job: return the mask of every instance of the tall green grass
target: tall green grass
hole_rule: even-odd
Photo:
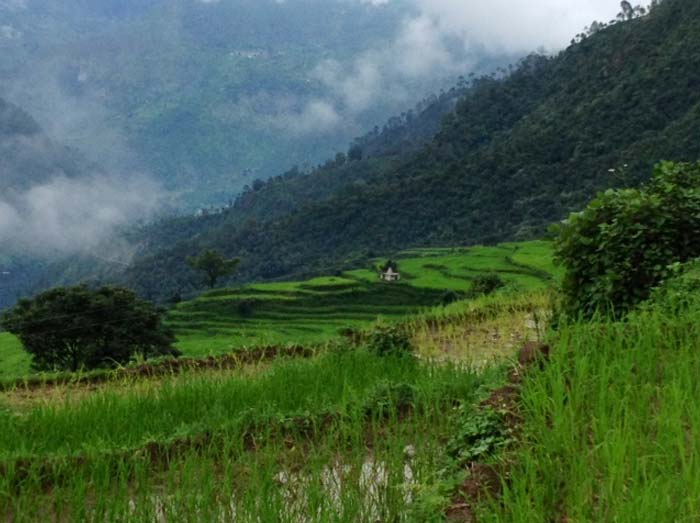
[[[251,449],[233,438],[220,447],[187,452],[165,463],[145,455],[129,460],[101,460],[77,469],[66,468],[48,475],[36,471],[23,478],[19,488],[1,478],[0,518],[18,523],[42,521],[177,522],[314,522],[373,523],[377,521],[410,521],[413,503],[423,487],[431,482],[442,459],[444,441],[455,428],[454,419],[448,414],[432,411],[431,415],[416,416],[406,420],[345,421],[331,428],[311,443],[301,435],[266,440]],[[440,521],[437,512],[434,519],[414,521]]]
[[[182,376],[133,390],[121,390],[116,387],[97,392],[77,401],[39,405],[18,415],[7,411],[0,413],[0,460],[30,456],[98,454],[108,450],[137,448],[149,442],[189,436],[209,431],[223,430],[230,433],[240,433],[259,420],[338,413],[342,415],[363,408],[375,389],[385,383],[408,385],[415,390],[417,405],[456,400],[468,401],[484,378],[466,369],[450,366],[423,366],[408,358],[379,358],[363,351],[353,351],[348,353],[328,354],[315,359],[279,361],[253,376],[216,374]]]
[[[407,518],[421,485],[434,481],[444,453],[444,444],[454,431],[459,417],[458,405],[474,404],[483,389],[502,379],[498,369],[478,374],[465,367],[425,365],[409,357],[378,357],[362,350],[329,353],[313,360],[281,360],[251,375],[190,375],[177,377],[152,387],[96,392],[77,401],[37,406],[30,410],[0,412],[0,518],[13,521],[308,521],[369,522]]]
[[[700,519],[700,337],[700,306],[696,305],[671,313],[658,308],[635,313],[624,322],[597,321],[562,327],[556,337],[550,362],[543,370],[533,372],[526,378],[522,393],[524,436],[520,447],[510,459],[514,462],[502,499],[484,507],[480,521],[523,522],[558,521],[581,522],[691,522]]]

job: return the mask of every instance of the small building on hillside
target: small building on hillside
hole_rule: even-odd
[[[399,272],[395,271],[393,267],[389,266],[386,270],[380,272],[380,277],[383,281],[390,282],[396,282],[400,280],[401,276]]]

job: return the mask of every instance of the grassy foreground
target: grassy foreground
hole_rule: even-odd
[[[281,358],[232,369],[186,370],[157,378],[111,379],[94,387],[74,382],[35,388],[19,384],[0,395],[0,519],[15,522],[53,521],[188,521],[373,523],[377,521],[440,522],[457,477],[446,480],[443,472],[450,461],[447,449],[486,392],[503,383],[505,368],[488,364],[512,355],[519,344],[542,335],[538,315],[546,316],[548,294],[540,291],[552,283],[546,244],[537,242],[524,246],[412,252],[399,261],[407,280],[397,285],[378,284],[372,271],[357,271],[333,278],[319,278],[308,282],[253,285],[237,290],[221,290],[177,307],[169,316],[183,344],[195,354],[212,351],[211,341],[222,341],[217,350],[246,349],[250,340],[237,334],[242,331],[270,332],[267,341],[314,343],[337,339],[339,327],[363,328],[384,317],[383,322],[399,322],[417,350],[417,357],[379,356],[371,350],[371,336],[359,347],[346,343],[330,343],[310,358]],[[507,282],[507,292],[435,307],[450,282],[453,290],[468,290],[475,275],[498,270]],[[237,304],[253,296],[257,301],[243,318]]]
[[[509,459],[514,463],[502,499],[483,507],[480,522],[519,522],[552,521],[695,522],[700,515],[700,398],[700,307],[694,298],[694,305],[670,312],[659,309],[636,313],[624,323],[592,322],[562,327],[554,344],[550,363],[542,371],[534,372],[526,379],[522,393],[522,406],[524,437],[519,449]]]
[[[118,386],[72,401],[39,405],[20,413],[10,408],[0,411],[0,519],[14,521],[290,521],[347,522],[391,520],[404,516],[420,485],[432,481],[444,453],[443,445],[460,421],[460,405],[471,405],[483,389],[499,381],[498,372],[475,373],[463,367],[426,365],[411,358],[378,357],[361,350],[328,354],[313,360],[282,360],[251,375],[185,375],[149,387],[121,390]]]

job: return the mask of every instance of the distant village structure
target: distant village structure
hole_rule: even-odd
[[[380,277],[383,281],[390,282],[395,282],[400,281],[401,277],[400,273],[394,270],[394,268],[390,266],[385,270],[380,273]]]

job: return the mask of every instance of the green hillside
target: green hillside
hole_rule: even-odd
[[[509,458],[514,464],[502,498],[484,504],[479,513],[479,522],[590,521],[691,521],[700,509],[700,450],[698,446],[700,411],[693,399],[700,391],[697,383],[700,315],[696,289],[693,294],[684,296],[686,305],[679,310],[649,310],[637,313],[623,322],[601,321],[571,325],[561,329],[552,340],[552,359],[545,369],[528,377],[522,388],[523,441]]]
[[[354,162],[353,169],[363,173],[329,197],[311,198],[282,217],[273,210],[278,200],[263,197],[270,191],[284,192],[272,184],[259,190],[257,216],[270,212],[271,219],[221,219],[199,230],[197,235],[143,253],[127,275],[127,280],[155,298],[163,289],[188,288],[183,268],[184,257],[211,246],[243,259],[241,280],[334,270],[345,262],[415,246],[467,244],[537,237],[551,223],[580,208],[597,190],[622,184],[633,185],[647,178],[653,165],[661,159],[694,160],[700,156],[700,144],[691,137],[699,134],[700,80],[700,5],[691,0],[666,0],[645,17],[619,23],[599,31],[554,57],[530,56],[505,78],[478,78],[432,143],[417,153],[402,157],[398,166],[380,167],[388,164],[376,158]],[[317,185],[335,180],[333,168],[307,180]]]
[[[265,345],[316,344],[338,338],[343,330],[366,328],[380,317],[390,321],[404,320],[409,316],[442,304],[448,291],[457,291],[457,297],[467,298],[475,279],[486,274],[498,274],[505,285],[504,291],[525,293],[541,291],[554,285],[559,270],[552,265],[552,248],[549,242],[536,241],[488,247],[424,249],[401,252],[395,257],[403,278],[398,284],[381,282],[375,269],[351,270],[335,276],[320,277],[304,281],[251,284],[240,288],[215,290],[192,301],[180,303],[168,313],[167,322],[174,330],[178,338],[177,346],[186,356],[197,357],[222,354],[235,350]],[[26,374],[29,362],[14,339],[6,334],[0,334],[0,379]],[[378,259],[367,265],[373,267],[387,261]]]

